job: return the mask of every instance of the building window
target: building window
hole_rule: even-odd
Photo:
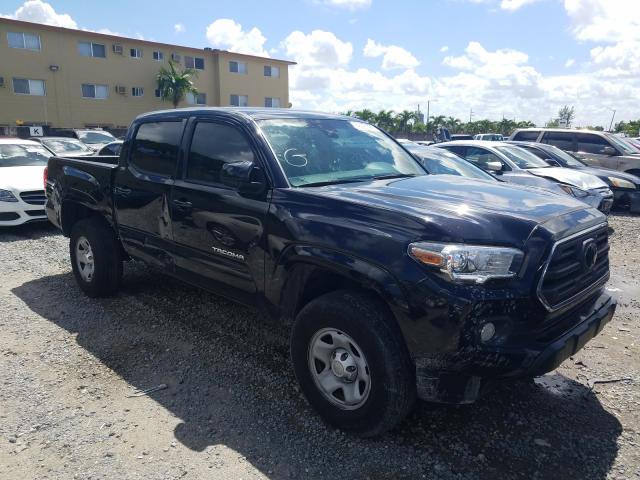
[[[132,87],[132,96],[137,97],[142,97],[144,93],[144,91],[143,87]]]
[[[264,76],[268,77],[272,77],[279,78],[280,76],[280,71],[279,67],[271,66],[264,66]]]
[[[159,51],[154,51],[153,54],[153,59],[157,61],[162,61],[164,60],[164,56],[163,52]]]
[[[245,107],[248,106],[248,96],[246,95],[231,95],[230,98],[230,105],[235,106]]]
[[[154,93],[156,98],[160,98],[161,97],[161,93],[160,89],[155,89],[155,92]]]
[[[204,59],[202,58],[197,57],[185,56],[184,59],[185,63],[185,67],[188,68],[200,70],[204,70]]]
[[[28,49],[26,50],[40,51],[41,49],[40,36],[37,34],[31,34],[20,32],[8,32],[7,35],[8,39],[8,43],[11,48]]]
[[[26,95],[45,96],[45,82],[42,80],[38,80],[18,78],[13,78],[14,93],[19,94]]]
[[[130,51],[130,57],[135,58],[142,58],[143,54],[142,49],[136,48],[131,48]]]
[[[246,74],[247,74],[248,69],[247,68],[247,63],[245,62],[230,61],[229,64],[229,71],[233,73]]]
[[[106,58],[106,49],[104,44],[101,44],[89,42],[78,42],[78,51],[81,56],[88,56],[95,57]]]
[[[108,96],[108,86],[104,85],[90,84],[82,84],[82,97],[85,98],[106,99]]]
[[[195,105],[206,105],[206,94],[204,93],[198,93],[194,95],[193,93],[188,93],[186,96],[186,100],[188,104]]]
[[[278,108],[280,107],[280,98],[266,97],[265,100],[265,107],[269,107]]]

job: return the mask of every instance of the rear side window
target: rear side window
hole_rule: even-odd
[[[536,141],[538,137],[540,132],[538,131],[522,130],[524,131],[520,131],[515,134],[513,140],[520,141]]]
[[[187,166],[187,179],[198,182],[217,184],[220,183],[220,172],[224,164],[254,160],[254,155],[250,145],[244,134],[234,127],[222,124],[202,122],[196,125],[191,144]]]
[[[570,132],[545,132],[544,137],[543,135],[542,143],[553,145],[563,150],[574,151],[574,142],[573,144],[574,133]]]
[[[138,130],[134,142],[130,159],[130,163],[140,170],[151,173],[163,176],[171,176],[175,173],[177,162],[177,157],[183,129],[183,122],[179,121],[167,121],[165,122],[153,122],[141,124]]]
[[[611,147],[610,143],[604,138],[598,135],[591,134],[585,133],[577,133],[577,141],[578,151],[580,152],[596,154],[604,154],[604,147]]]

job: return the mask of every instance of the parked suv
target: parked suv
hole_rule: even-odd
[[[605,132],[586,130],[564,129],[541,129],[531,128],[529,129],[516,130],[511,136],[509,140],[538,142],[553,145],[565,151],[573,152],[589,166],[600,166],[629,173],[640,177],[640,151],[615,135]]]

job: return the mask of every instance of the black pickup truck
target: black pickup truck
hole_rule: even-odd
[[[154,112],[137,117],[128,131],[120,157],[50,158],[46,179],[47,217],[70,238],[71,265],[78,284],[89,297],[116,294],[121,281],[123,260],[140,259],[177,278],[245,304],[258,306],[291,323],[291,357],[296,376],[307,399],[329,423],[367,437],[394,427],[409,411],[417,397],[432,402],[470,403],[495,382],[539,375],[554,369],[599,332],[614,314],[615,302],[602,288],[609,277],[607,218],[598,211],[572,199],[510,185],[446,175],[430,176],[402,146],[379,129],[354,118],[288,110],[201,108]]]

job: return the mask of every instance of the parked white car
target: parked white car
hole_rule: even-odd
[[[44,170],[51,153],[39,143],[33,141],[14,138],[0,138],[0,226],[14,226],[30,222],[47,220],[44,208],[45,198],[43,180]]]

